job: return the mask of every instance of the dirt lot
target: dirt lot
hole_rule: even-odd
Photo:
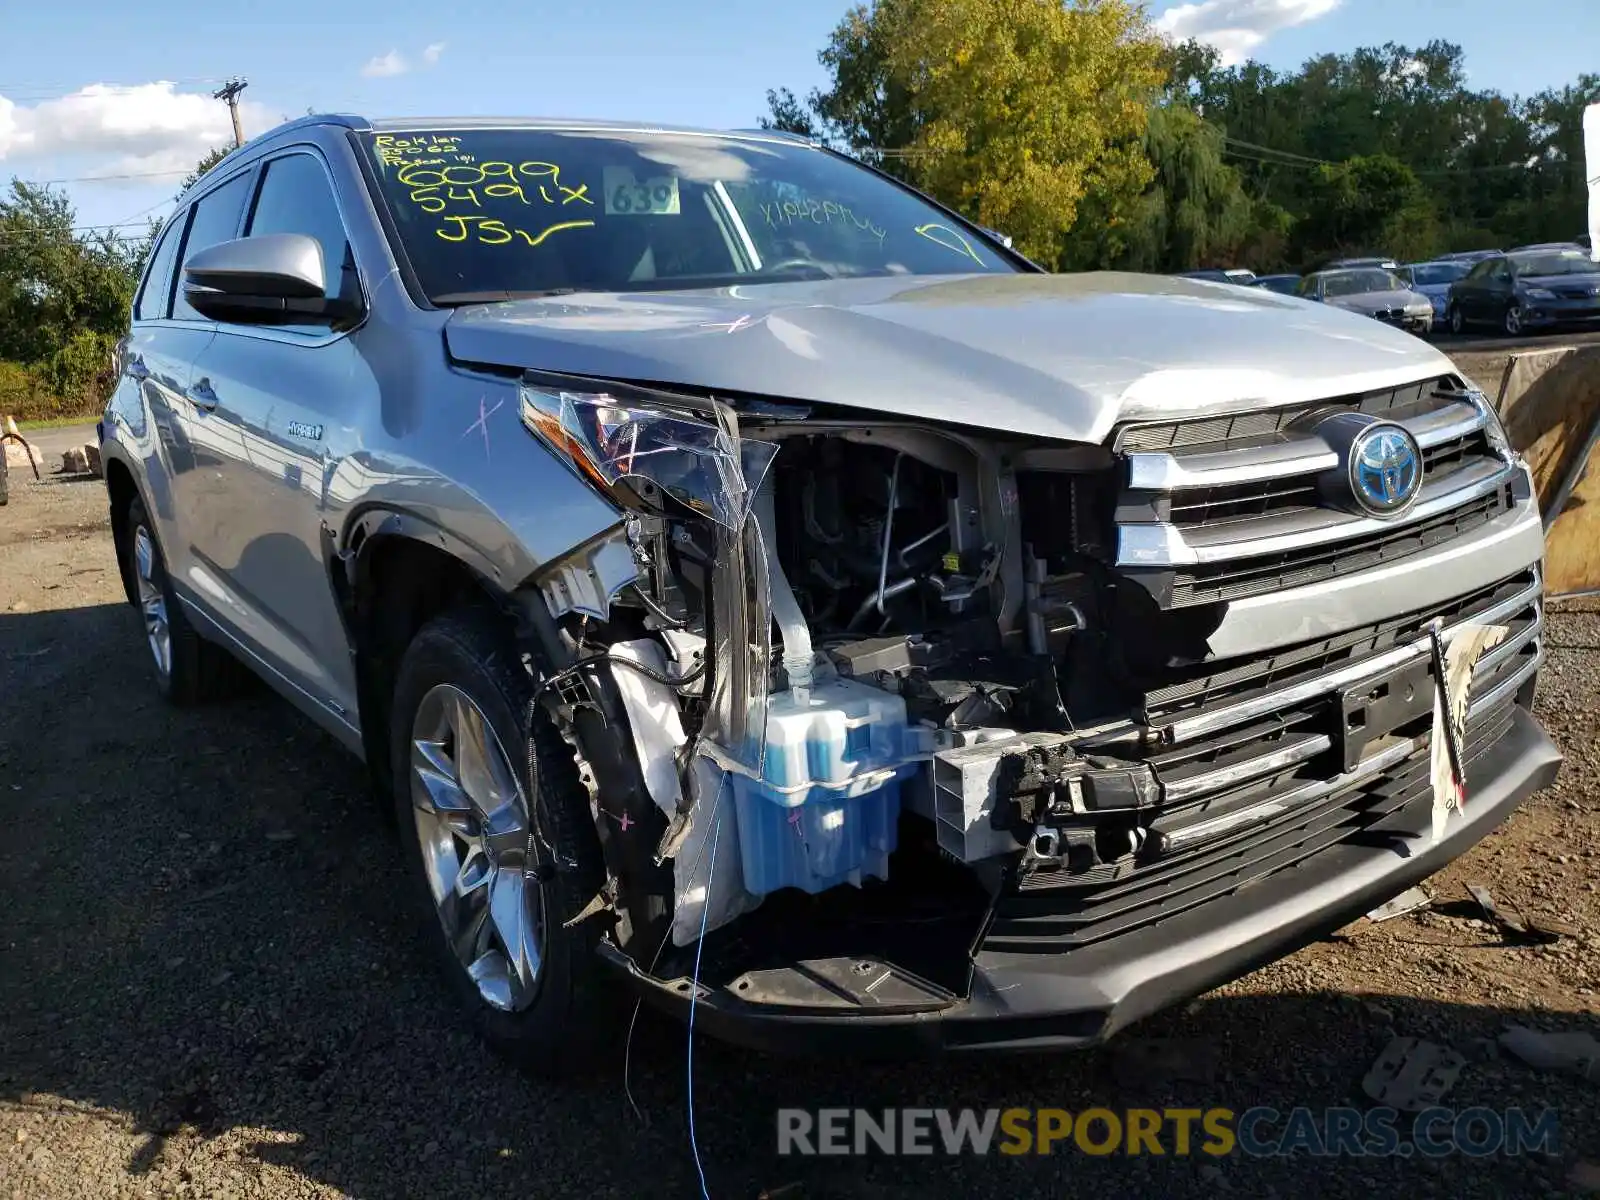
[[[461,1027],[392,900],[400,881],[396,851],[351,759],[264,689],[203,713],[175,713],[155,697],[135,616],[121,600],[97,481],[21,481],[0,517],[0,796],[9,832],[0,845],[0,1196],[675,1196],[699,1194],[686,1128],[684,1030],[643,1018],[632,1048],[632,1091],[647,1120],[636,1118],[623,1092],[623,1040],[580,1086],[535,1085],[489,1057]],[[751,1198],[792,1183],[787,1198],[1065,1195],[1544,1196],[1561,1193],[1579,1161],[1600,1162],[1600,1084],[1536,1073],[1485,1048],[1507,1021],[1600,1032],[1600,798],[1595,732],[1600,703],[1600,612],[1552,612],[1540,713],[1570,756],[1561,782],[1428,886],[1441,910],[1375,925],[1365,922],[1132,1032],[1111,1050],[1086,1055],[882,1066],[769,1060],[703,1043],[696,1054],[696,1125],[711,1196]],[[1358,1081],[1395,1033],[1448,1043],[1471,1060],[1446,1103],[1557,1110],[1564,1142],[1559,1156],[1464,1158],[1091,1158],[1070,1150],[1047,1158],[798,1160],[775,1154],[775,1110],[781,1106],[1212,1107],[1365,1105]],[[1463,905],[1468,880],[1579,932],[1550,946],[1513,949]]]

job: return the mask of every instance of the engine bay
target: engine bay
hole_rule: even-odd
[[[1153,645],[1149,593],[1120,585],[1103,560],[1105,450],[983,438],[961,430],[788,415],[746,421],[736,434],[746,492],[697,503],[665,476],[627,481],[634,504],[617,533],[544,579],[550,611],[607,662],[651,801],[660,815],[647,857],[670,888],[651,908],[679,948],[753,913],[846,912],[906,900],[975,921],[984,901],[1026,874],[1098,878],[1122,869],[1140,853],[1158,785],[1140,755],[1142,731],[1128,716],[1138,670],[1182,659],[1181,635]],[[598,786],[592,795],[601,831],[639,841],[631,816],[616,817]],[[1146,629],[1131,652],[1115,649],[1129,620]]]

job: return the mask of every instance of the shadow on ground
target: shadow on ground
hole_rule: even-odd
[[[0,959],[0,1104],[25,1113],[53,1114],[90,1104],[121,1137],[115,1170],[166,1195],[182,1185],[215,1195],[218,1178],[258,1179],[266,1163],[353,1195],[698,1195],[686,1127],[683,1030],[645,1017],[632,1047],[632,1092],[647,1120],[636,1118],[623,1091],[624,1031],[590,1078],[562,1089],[536,1083],[493,1060],[461,1026],[392,899],[402,881],[394,842],[352,758],[259,686],[217,709],[176,713],[155,698],[132,611],[110,605],[0,616],[0,787],[8,832],[0,842],[0,891],[7,919]],[[796,1183],[790,1197],[1112,1195],[1551,1195],[1575,1156],[1599,1146],[1594,1086],[1545,1077],[1503,1060],[1471,1063],[1449,1102],[1558,1110],[1567,1151],[1564,1163],[1541,1158],[1310,1160],[1090,1157],[1071,1151],[1046,1158],[788,1159],[774,1151],[778,1107],[1229,1107],[1362,1104],[1359,1078],[1395,1031],[1469,1047],[1521,1013],[1384,996],[1361,999],[1314,993],[1224,997],[1148,1022],[1112,1051],[1051,1058],[959,1059],[894,1066],[766,1059],[702,1042],[696,1055],[696,1129],[711,1195],[746,1198]]]

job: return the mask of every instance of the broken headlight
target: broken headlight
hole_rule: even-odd
[[[615,489],[624,480],[632,485],[633,493],[648,504],[658,493],[730,528],[739,528],[776,452],[777,446],[738,438],[714,418],[663,401],[669,399],[639,390],[578,391],[526,381],[521,388],[521,413],[524,424],[585,479],[616,501],[627,502]]]

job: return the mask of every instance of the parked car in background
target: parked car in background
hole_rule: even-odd
[[[1300,296],[1363,314],[1418,334],[1431,332],[1433,321],[1433,307],[1427,296],[1410,289],[1391,271],[1376,267],[1363,267],[1350,269],[1325,270],[1308,275],[1297,290]]]
[[[1569,240],[1526,244],[1515,247],[1505,253],[1512,254],[1543,251],[1557,251],[1577,248],[1582,249],[1582,245],[1576,241]]]
[[[1436,261],[1463,261],[1469,264],[1503,254],[1503,250],[1496,248],[1451,252],[1436,256]]]
[[[1395,276],[1413,290],[1427,296],[1432,305],[1435,324],[1443,325],[1447,311],[1451,284],[1471,271],[1472,263],[1460,260],[1422,262],[1403,265],[1394,271]]]
[[[1282,294],[1292,295],[1296,293],[1302,278],[1300,274],[1288,273],[1259,276],[1254,280],[1252,286]]]
[[[1325,271],[1329,270],[1370,267],[1392,270],[1398,266],[1397,261],[1391,258],[1379,256],[1368,256],[1333,260],[1319,269]]]
[[[1451,285],[1446,318],[1452,332],[1461,332],[1471,326],[1494,325],[1513,337],[1532,329],[1552,327],[1564,323],[1600,320],[1600,268],[1580,246],[1559,244],[1551,248],[1516,251],[1477,263],[1467,275]]]
[[[1253,271],[1243,268],[1201,268],[1177,273],[1179,277],[1234,284],[1240,286],[1252,286],[1256,278]]]

